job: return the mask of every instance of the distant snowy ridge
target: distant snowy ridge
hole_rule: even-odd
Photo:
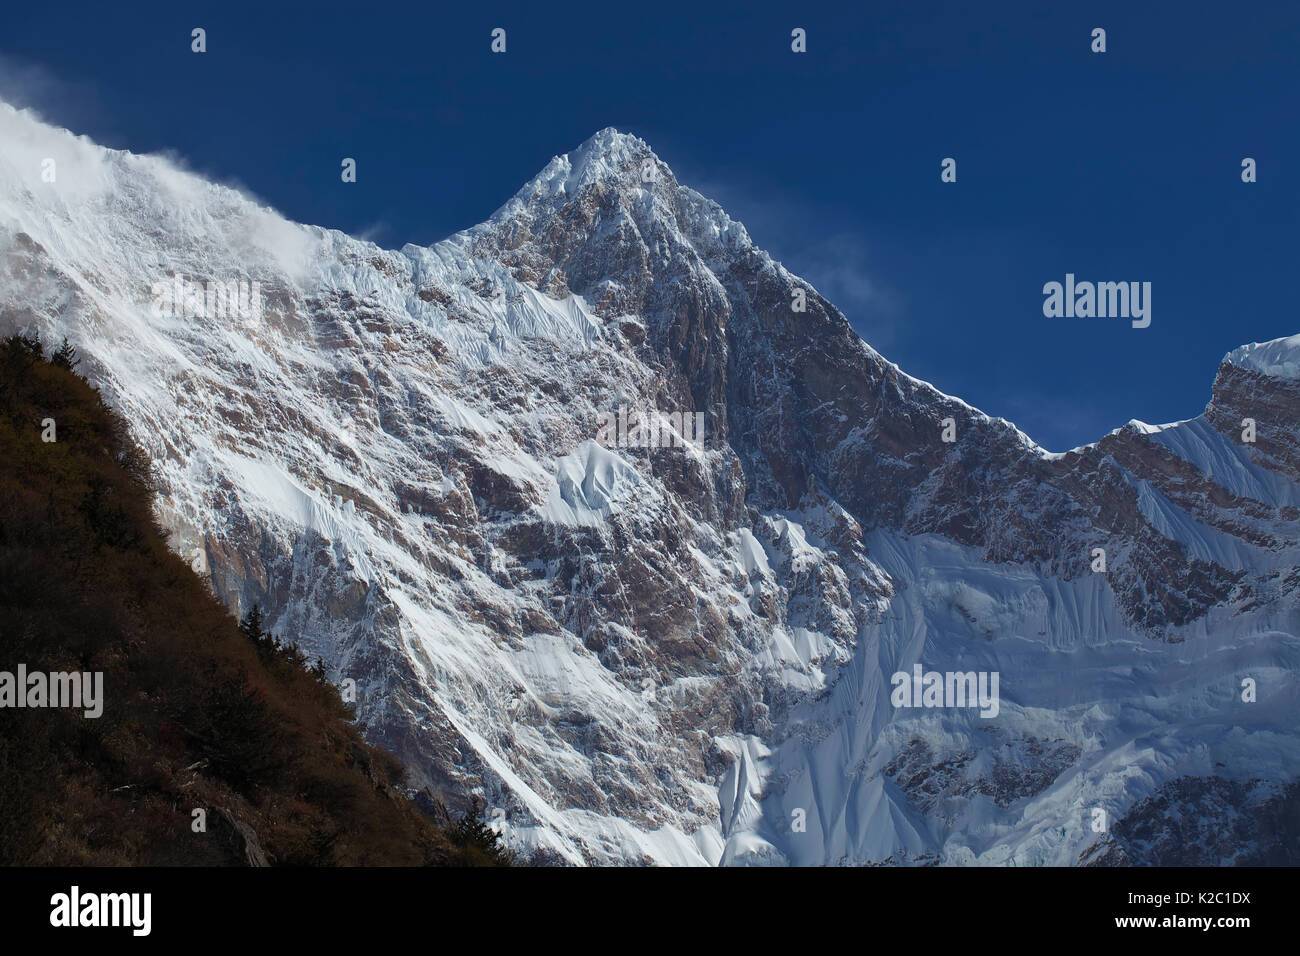
[[[1242,346],[1229,352],[1224,358],[1223,362],[1262,373],[1272,377],[1291,379],[1300,379],[1300,333],[1262,343],[1256,343]]]

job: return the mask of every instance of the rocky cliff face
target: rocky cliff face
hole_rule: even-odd
[[[0,327],[72,339],[155,459],[172,540],[235,611],[258,601],[341,680],[354,679],[367,734],[409,763],[415,783],[481,793],[512,844],[541,861],[596,863],[1143,862],[1141,840],[1115,851],[1094,810],[1117,822],[1181,777],[1284,783],[1300,757],[1297,693],[1300,336],[1227,355],[1203,416],[1159,428],[1134,422],[1088,447],[1050,455],[1015,428],[906,375],[860,340],[836,308],[754,245],[743,226],[686,186],[639,139],[606,129],[545,169],[488,221],[432,247],[392,250],[299,224],[150,157],[110,152],[3,107],[0,170]],[[1002,703],[995,718],[964,708],[898,710],[890,703],[891,674],[924,670],[999,672]],[[189,308],[161,317],[153,284],[186,280],[259,282],[260,317]],[[669,447],[604,447],[601,418],[622,408],[668,420],[702,413],[705,433]],[[40,181],[43,156],[58,156],[58,183]],[[1255,442],[1242,441],[1242,418],[1255,420]]]

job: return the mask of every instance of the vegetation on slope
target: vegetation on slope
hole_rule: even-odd
[[[492,832],[472,818],[439,826],[403,795],[401,765],[362,740],[335,688],[292,647],[263,632],[259,612],[237,624],[195,573],[168,549],[154,515],[148,463],[121,420],[75,371],[76,357],[67,345],[46,359],[39,341],[17,335],[0,343],[0,672],[103,672],[103,713],[88,719],[81,709],[0,707],[0,863],[47,865],[246,865],[472,865],[508,863]],[[202,833],[194,810],[204,810]]]

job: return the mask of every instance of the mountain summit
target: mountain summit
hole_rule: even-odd
[[[521,856],[540,862],[1037,864],[1268,861],[1286,855],[1264,821],[1295,801],[1300,463],[1294,431],[1300,400],[1288,340],[1234,351],[1221,366],[1204,414],[1176,425],[1130,425],[1066,455],[1047,454],[1018,429],[906,375],[863,342],[832,304],[770,257],[716,204],[681,184],[642,141],[608,128],[549,165],[485,222],[432,246],[385,250],[339,233],[291,223],[253,201],[154,158],[110,152],[6,107],[0,115],[0,329],[68,339],[153,460],[170,541],[236,614],[260,603],[274,632],[294,635],[336,683],[353,679],[365,734],[403,759],[416,785],[482,796],[489,819]],[[997,676],[998,707],[932,706],[894,694],[919,667],[920,674]],[[662,444],[643,435],[676,436],[701,415],[703,434]],[[256,315],[220,287],[258,290]],[[43,158],[57,160],[57,182],[41,180]]]

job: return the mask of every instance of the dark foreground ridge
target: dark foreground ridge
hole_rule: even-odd
[[[398,761],[364,742],[337,690],[291,646],[264,635],[254,618],[238,625],[192,570],[168,548],[154,517],[148,462],[99,393],[75,373],[76,358],[66,346],[47,359],[39,341],[17,335],[0,343],[0,673],[102,673],[101,715],[88,718],[86,707],[15,706],[14,676],[0,694],[0,863],[11,865],[489,865],[509,862],[493,835],[472,816],[455,823],[429,798],[430,815],[406,797]],[[205,832],[196,832],[196,810],[204,811]]]

